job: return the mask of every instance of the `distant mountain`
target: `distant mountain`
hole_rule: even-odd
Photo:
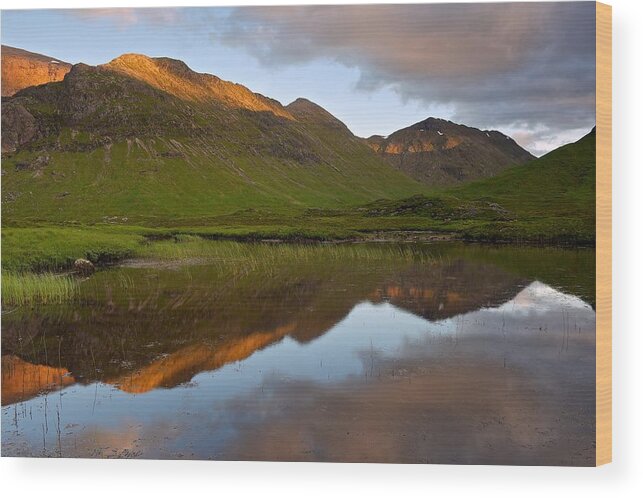
[[[1,52],[2,97],[10,96],[27,87],[62,80],[71,68],[71,64],[52,57],[26,51],[18,48],[2,45]]]
[[[493,176],[509,167],[522,164],[534,158],[530,153],[522,148],[511,138],[497,131],[484,131],[441,119],[429,118],[411,126],[397,131],[387,137],[373,135],[366,140],[369,146],[394,167],[429,186],[447,186]]]
[[[194,72],[181,61],[127,54],[101,66],[74,65],[62,81],[24,89],[11,97],[2,99],[3,165],[2,199],[4,220],[82,221],[121,220],[156,223],[186,223],[211,216],[258,208],[285,210],[293,208],[350,206],[381,198],[398,198],[425,191],[423,186],[378,158],[361,139],[354,136],[343,123],[312,102],[299,99],[286,107],[241,85],[225,81],[211,75]]]

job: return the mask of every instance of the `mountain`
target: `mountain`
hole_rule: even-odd
[[[511,166],[525,163],[534,157],[522,148],[511,138],[497,131],[483,131],[442,119],[428,118],[409,127],[397,131],[386,137],[374,135],[366,139],[369,146],[394,167],[429,186],[447,186],[493,176]]]
[[[2,45],[1,51],[2,61],[1,68],[2,82],[2,97],[10,96],[27,87],[58,81],[62,80],[71,68],[71,64],[49,56],[33,53],[18,48]]]
[[[182,61],[163,57],[159,58],[152,58],[136,54],[125,54],[100,67],[120,73],[146,83],[155,88],[182,99],[197,102],[219,102],[232,108],[271,112],[275,115],[291,119],[291,115],[276,101],[252,92],[244,86],[222,80],[214,75],[194,72]]]
[[[415,219],[415,226],[422,224],[424,229],[446,231],[457,233],[467,239],[491,241],[505,241],[576,244],[591,245],[595,240],[596,163],[595,128],[578,141],[558,148],[545,155],[526,164],[508,168],[496,176],[453,187],[428,195],[419,195],[400,200],[376,201],[362,208],[366,216],[377,216],[379,220],[392,220]]]
[[[24,221],[87,222],[102,221],[161,224],[205,223],[207,217],[251,209],[287,210],[311,207],[330,208],[355,205],[380,198],[398,198],[425,191],[422,185],[382,161],[342,123],[316,104],[300,99],[286,106],[237,84],[193,71],[181,61],[127,54],[101,66],[74,65],[62,81],[24,89],[2,102],[3,162],[2,198],[4,222]]]

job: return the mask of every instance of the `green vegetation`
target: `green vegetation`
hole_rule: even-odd
[[[309,240],[355,240],[381,237],[395,238],[396,233],[413,231],[445,233],[472,240],[559,243],[592,245],[595,237],[595,174],[595,136],[593,132],[576,143],[563,147],[527,165],[515,167],[493,178],[430,195],[415,196],[404,200],[379,200],[356,208],[260,209],[249,208],[216,216],[206,216],[197,224],[194,217],[167,219],[159,226],[132,226],[121,218],[94,225],[56,225],[17,227],[4,227],[2,233],[3,269],[11,271],[55,271],[67,268],[79,257],[101,264],[143,254],[150,240],[190,236],[212,239],[256,240],[273,239],[294,241]],[[87,201],[87,209],[77,206],[79,213],[98,209],[99,204]],[[12,220],[12,210],[3,213],[5,220]]]
[[[242,267],[247,270],[261,266],[270,267],[272,263],[290,261],[296,264],[324,261],[327,263],[331,261],[414,261],[418,262],[427,261],[427,253],[416,248],[412,245],[342,244],[313,244],[249,243],[243,243],[231,241],[210,241],[194,236],[179,236],[170,240],[163,240],[144,245],[137,255],[142,258],[165,261],[181,261],[198,259],[211,265]]]
[[[283,117],[290,111],[271,101],[283,114],[228,107],[215,99],[204,101],[184,99],[116,71],[79,65],[61,82],[27,89],[3,104],[3,114],[19,123],[27,111],[37,120],[39,132],[27,143],[2,141],[7,148],[2,159],[2,272],[56,272],[68,269],[76,258],[85,258],[100,265],[132,257],[171,254],[198,258],[210,247],[200,239],[319,241],[425,238],[430,234],[469,240],[581,245],[594,243],[595,137],[593,133],[532,162],[506,170],[498,176],[447,190],[433,191],[386,164],[361,140],[321,108],[303,101],[290,109],[303,118],[298,121]],[[182,65],[159,66],[173,78],[184,74]],[[183,90],[195,90],[187,78]]]
[[[514,220],[490,224],[488,223],[465,229],[464,234],[472,238],[490,240],[515,240],[580,243],[591,244],[595,239],[595,203],[596,193],[595,132],[593,131],[575,143],[566,145],[530,163],[507,170],[496,177],[462,186],[449,192],[458,199],[465,200],[475,199],[499,204],[515,216]]]
[[[332,208],[357,206],[382,197],[397,198],[427,191],[424,187],[378,160],[366,147],[347,147],[348,152],[341,152],[342,142],[337,143],[337,153],[332,164],[313,164],[309,166],[269,156],[259,159],[242,151],[226,151],[222,154],[189,140],[155,140],[114,143],[110,148],[76,152],[56,151],[43,156],[40,152],[22,151],[3,159],[3,226],[20,226],[47,223],[87,224],[104,223],[127,225],[166,226],[210,225],[214,217],[231,214],[244,209],[274,213],[286,219],[309,207]],[[187,152],[167,151],[168,147],[182,148]]]
[[[231,241],[214,241],[193,235],[172,234],[141,229],[136,230],[109,227],[105,232],[96,229],[84,230],[76,228],[24,229],[3,230],[3,246],[10,249],[3,254],[2,300],[5,305],[46,304],[62,302],[73,298],[79,282],[73,276],[51,273],[69,268],[78,257],[86,258],[98,265],[128,258],[152,261],[156,264],[167,262],[207,263],[211,270],[216,269],[229,278],[236,278],[258,269],[270,269],[272,264],[282,264],[287,261],[294,265],[311,264],[324,260],[328,266],[331,262],[372,261],[426,261],[426,254],[410,245],[398,246],[318,244],[314,246],[298,244],[246,243]]]
[[[116,227],[59,227],[12,228],[2,228],[2,271],[24,272],[29,271],[60,271],[70,268],[76,259],[85,258],[97,264],[104,264],[133,256],[144,240],[143,230],[136,231],[130,228]]]
[[[3,272],[1,281],[2,295],[2,303],[5,305],[15,305],[19,306],[33,304],[37,303],[42,304],[59,304],[70,300],[74,297],[78,287],[78,282],[72,277],[64,275],[58,275],[50,273],[25,273]]]
[[[430,231],[450,233],[466,240],[577,245],[593,245],[595,240],[595,131],[575,143],[569,144],[527,164],[511,168],[494,177],[430,194],[417,195],[403,200],[380,200],[350,211],[318,212],[320,218],[309,224],[317,227],[354,228],[362,232],[378,230],[385,231]]]
[[[144,141],[132,140],[86,151],[66,151],[64,147],[44,157],[28,149],[3,158],[3,202],[2,261],[4,302],[52,301],[52,295],[68,296],[72,288],[62,279],[45,274],[41,281],[29,272],[57,272],[70,268],[76,258],[85,258],[99,265],[136,257],[167,259],[218,257],[226,261],[245,258],[243,245],[230,245],[228,253],[213,254],[207,239],[308,241],[394,239],[415,234],[437,233],[467,240],[582,245],[592,245],[595,238],[595,133],[524,165],[514,167],[492,178],[434,193],[375,160],[366,148],[355,146],[347,137],[330,136],[338,131],[308,124],[316,129],[315,133],[337,147],[333,153],[337,163],[305,166],[295,161],[266,156],[261,162],[237,149],[226,158],[194,142],[159,139]],[[62,132],[63,141],[87,142],[89,134]],[[286,247],[272,245],[260,256],[264,259]],[[24,277],[25,288],[18,291],[16,282]]]

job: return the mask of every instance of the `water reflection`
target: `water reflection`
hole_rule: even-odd
[[[3,318],[2,447],[4,455],[410,462],[592,465],[594,457],[594,348],[595,316],[590,298],[594,251],[497,248],[445,245],[422,248],[430,257],[396,259],[369,257],[362,262],[308,258],[305,263],[290,261],[234,279],[223,278],[207,265],[122,268],[100,273],[87,283],[80,303],[13,312]]]

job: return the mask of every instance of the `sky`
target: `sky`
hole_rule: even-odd
[[[537,3],[322,6],[52,10],[15,10],[2,12],[2,43],[76,63],[102,64],[126,52],[183,59],[195,71],[212,73],[287,104],[301,96],[314,101],[342,120],[357,136],[386,135],[431,116],[480,128],[501,130],[537,156],[584,136],[595,125],[595,3],[587,2]]]

